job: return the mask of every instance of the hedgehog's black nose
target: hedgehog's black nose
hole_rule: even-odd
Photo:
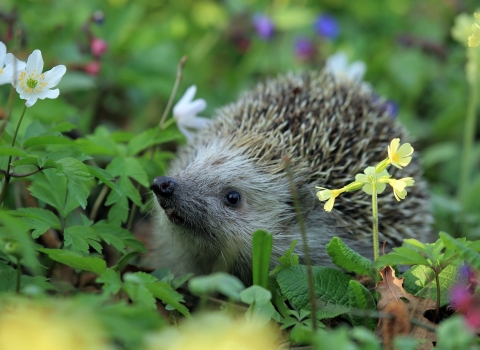
[[[173,178],[162,176],[160,176],[155,178],[150,188],[157,196],[166,197],[173,195],[177,183]]]

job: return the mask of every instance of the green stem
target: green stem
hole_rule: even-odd
[[[477,77],[477,70],[471,73],[467,78],[470,84],[470,91],[464,128],[463,147],[463,155],[461,173],[458,196],[459,200],[464,204],[469,191],[472,168],[472,156],[474,144],[476,117],[476,110],[478,90]]]
[[[5,178],[3,186],[0,195],[0,205],[3,205],[3,201],[5,196],[6,190],[10,181],[11,176],[10,173],[12,157],[13,156],[9,156]],[[20,126],[26,111],[27,107],[26,105],[25,105],[18,123],[13,137],[11,146],[14,147]]]
[[[439,322],[440,318],[439,314],[440,310],[440,304],[441,298],[440,289],[439,272],[437,269],[433,269],[435,274],[436,284],[436,290],[437,294],[436,303],[436,319],[435,317],[436,322]]]
[[[21,269],[20,258],[17,258],[17,273],[16,290],[17,295],[20,291],[21,279]]]
[[[0,140],[2,139],[5,128],[10,118],[11,112],[13,107],[13,103],[15,94],[15,88],[12,86],[10,90],[9,99],[8,97],[7,107],[4,120],[0,128]]]
[[[379,251],[378,230],[378,211],[377,194],[377,190],[376,181],[372,181],[372,205],[373,227],[373,237],[374,259],[375,262],[378,258],[379,256]]]

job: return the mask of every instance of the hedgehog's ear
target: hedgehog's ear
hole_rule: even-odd
[[[297,186],[298,196],[299,203],[301,208],[303,218],[306,219],[310,213],[314,208],[316,204],[316,197],[315,192],[314,192],[312,187],[307,184],[305,184]]]

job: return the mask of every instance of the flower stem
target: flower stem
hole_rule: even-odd
[[[20,258],[17,258],[17,272],[16,289],[16,290],[17,295],[20,291],[21,281],[21,274],[22,270],[21,269]]]
[[[10,90],[9,99],[8,97],[7,107],[4,119],[2,124],[0,128],[0,140],[2,139],[5,128],[10,118],[11,112],[13,107],[13,103],[15,94],[15,88],[12,86]]]
[[[372,205],[373,227],[373,239],[374,259],[375,262],[378,259],[379,255],[379,251],[378,230],[378,207],[377,198],[376,181],[372,181]]]
[[[8,185],[11,177],[10,172],[11,166],[12,156],[9,156],[5,178],[3,186],[0,195],[0,205],[3,205],[3,202]],[[14,147],[20,126],[26,111],[27,107],[26,105],[25,105],[18,123],[13,137],[11,146]]]
[[[478,90],[477,75],[477,70],[467,75],[471,75],[466,79],[469,81],[470,91],[464,129],[463,155],[460,182],[458,192],[458,199],[464,204],[469,191],[468,190],[470,185],[472,165],[473,164],[472,157],[474,142],[476,118],[476,110]]]

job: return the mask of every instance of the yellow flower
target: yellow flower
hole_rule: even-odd
[[[412,154],[414,150],[409,143],[404,144],[399,147],[400,142],[400,138],[393,139],[388,147],[388,156],[391,164],[400,169],[401,169],[409,164],[412,158],[410,155]]]
[[[334,190],[336,189],[332,190],[325,189],[321,187],[315,187],[323,190],[317,192],[317,196],[321,202],[322,201],[327,200],[327,201],[324,206],[324,210],[330,212],[333,208],[334,202],[336,197],[342,193],[345,192],[345,188]]]
[[[371,195],[373,191],[372,185],[375,180],[376,186],[376,190],[377,194],[381,194],[385,190],[386,186],[384,182],[381,182],[381,180],[391,177],[385,169],[377,173],[376,168],[371,166],[365,169],[363,174],[356,174],[355,180],[364,184],[362,190],[367,194]]]
[[[389,179],[388,183],[392,186],[394,193],[395,198],[399,201],[406,198],[407,192],[405,188],[408,187],[413,186],[415,182],[413,178],[409,177],[406,178],[403,178],[398,180],[396,179]]]
[[[468,38],[468,46],[471,47],[476,47],[480,45],[480,25],[476,23],[474,23],[471,27],[472,32],[473,32]]]
[[[37,302],[20,298],[11,298],[0,303],[0,349],[30,350],[34,349],[63,350],[82,350],[86,349],[99,350],[111,349],[105,340],[102,330],[92,317],[82,310],[62,309],[66,304],[62,301],[56,299],[55,303]]]
[[[153,350],[177,350],[181,349],[196,350],[221,350],[225,349],[246,350],[274,350],[278,348],[278,343],[274,340],[276,333],[274,329],[268,325],[259,327],[256,323],[246,321],[245,318],[233,318],[223,314],[215,313],[201,315],[192,320],[188,320],[177,327],[169,327],[158,334],[151,336],[147,339],[148,349]]]

